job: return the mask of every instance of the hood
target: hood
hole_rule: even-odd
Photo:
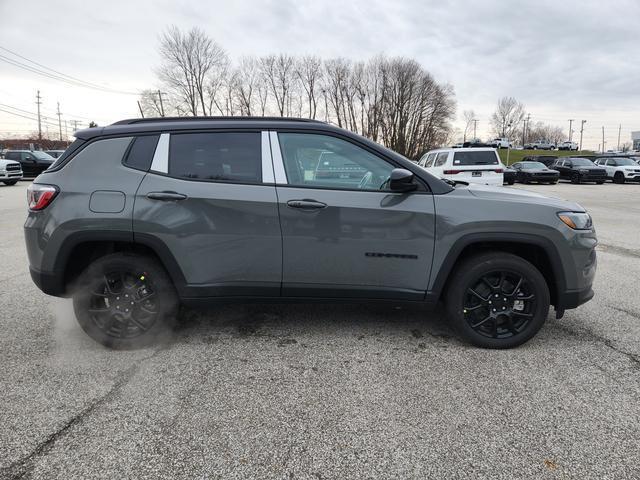
[[[575,202],[571,202],[557,197],[543,195],[538,193],[517,188],[511,188],[474,184],[470,184],[467,188],[470,194],[478,198],[503,201],[507,202],[541,204],[557,208],[560,210],[575,211],[585,211],[585,209]]]
[[[6,165],[15,164],[21,165],[20,164],[18,161],[10,160],[0,159],[0,167],[5,167]]]

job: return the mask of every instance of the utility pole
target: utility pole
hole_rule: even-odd
[[[62,125],[61,118],[60,105],[58,101],[57,104],[57,112],[59,127],[59,140],[62,141]]]
[[[574,120],[575,119],[569,119],[569,134],[568,139],[570,143],[572,139],[572,124]]]
[[[618,139],[617,148],[618,152],[620,149],[620,145],[621,129],[621,123],[619,126]]]
[[[142,118],[145,118],[144,115],[140,102],[141,101],[137,101],[137,104],[139,108],[140,113]]]
[[[604,126],[602,126],[602,153],[604,153],[605,149],[604,131]]]
[[[37,106],[38,126],[38,136],[40,141],[42,141],[42,136],[41,119],[40,106],[42,102],[41,101],[40,91],[38,90],[37,89],[36,102]]]
[[[69,139],[68,128],[67,122],[66,118],[64,122],[65,130],[65,137],[67,144]]]
[[[165,117],[164,106],[163,108],[162,92],[159,90],[158,89],[158,93],[161,110],[161,116],[164,117]]]
[[[474,125],[474,142],[475,142],[477,138],[476,134],[477,130],[477,124],[478,120],[477,119],[473,119]]]
[[[584,124],[588,121],[584,120],[581,120],[580,139],[579,149],[581,152],[582,148],[583,134],[584,128]]]

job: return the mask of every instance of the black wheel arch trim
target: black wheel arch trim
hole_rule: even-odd
[[[436,276],[432,287],[427,293],[425,298],[440,298],[442,294],[447,281],[454,269],[464,249],[474,244],[493,243],[512,243],[522,245],[534,245],[543,249],[549,258],[555,281],[558,303],[563,303],[561,299],[564,295],[566,290],[566,277],[562,265],[561,255],[551,240],[539,235],[493,232],[473,233],[460,237],[449,250]]]
[[[48,284],[52,286],[51,290],[58,293],[49,293],[56,296],[64,293],[66,289],[65,280],[65,273],[72,251],[78,246],[84,243],[95,242],[119,242],[147,247],[155,254],[171,278],[179,295],[182,293],[186,283],[184,275],[175,258],[166,244],[153,235],[136,233],[131,231],[111,230],[92,230],[72,233],[64,240],[59,249],[54,265],[53,272],[47,273],[49,279]],[[53,284],[59,284],[54,289]],[[42,275],[46,272],[38,272]]]

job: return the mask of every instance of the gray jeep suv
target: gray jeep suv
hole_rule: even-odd
[[[29,187],[29,209],[25,232],[32,279],[44,293],[57,296],[72,296],[79,325],[95,340],[113,348],[130,348],[151,343],[175,321],[178,304],[203,305],[224,301],[386,300],[433,304],[443,300],[450,321],[464,339],[481,347],[509,348],[527,341],[542,327],[553,304],[557,317],[590,299],[596,267],[596,235],[589,216],[580,205],[519,190],[449,183],[434,177],[404,157],[358,135],[318,121],[277,118],[202,118],[127,119],[106,127],[77,131],[75,143]],[[332,171],[334,158],[349,166]]]

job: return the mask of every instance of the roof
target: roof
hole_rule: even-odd
[[[86,140],[99,136],[131,134],[147,132],[165,132],[200,129],[217,128],[254,128],[258,129],[273,128],[300,128],[345,131],[319,120],[285,117],[171,117],[126,119],[104,127],[95,127],[76,131],[73,136]]]

